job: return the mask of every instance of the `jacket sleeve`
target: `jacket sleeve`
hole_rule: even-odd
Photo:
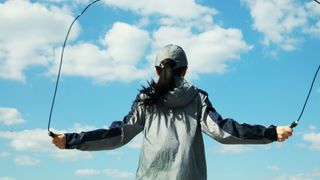
[[[208,98],[208,94],[201,90],[199,91],[201,102],[201,113],[200,122],[202,131],[219,142],[225,144],[265,144],[270,143],[277,140],[276,126],[272,125],[268,127],[265,127],[261,125],[257,125],[241,124],[232,119],[223,119],[221,115],[214,109],[211,103]]]
[[[137,97],[133,104],[129,113],[124,117],[123,121],[114,121],[108,129],[99,129],[91,131],[78,133],[66,133],[66,149],[77,149],[85,151],[89,151],[108,150],[117,148],[122,146],[129,142],[132,139],[139,133],[143,130],[144,124],[144,106],[141,104],[139,95]]]

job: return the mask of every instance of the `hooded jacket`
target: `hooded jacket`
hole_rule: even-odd
[[[208,98],[208,94],[194,86],[187,83],[183,78],[176,79],[176,88],[168,93],[166,97],[163,101],[151,106],[144,106],[141,100],[147,97],[145,94],[139,94],[134,102],[130,111],[123,121],[117,121],[113,122],[109,129],[102,129],[86,132],[66,134],[66,148],[83,150],[87,151],[106,150],[117,148],[127,143],[139,133],[143,131],[143,143],[141,149],[139,164],[136,175],[136,179],[143,180],[206,180],[207,176],[206,163],[202,133],[203,132],[219,142],[225,144],[264,144],[272,142],[277,139],[275,126],[266,127],[259,125],[240,124],[232,119],[223,119],[221,115],[214,109]]]

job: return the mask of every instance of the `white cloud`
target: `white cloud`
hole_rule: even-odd
[[[116,158],[117,160],[121,160],[123,158],[124,154],[124,152],[119,150],[113,150],[111,151],[106,151],[107,154],[112,156]]]
[[[99,170],[89,169],[79,169],[75,171],[75,175],[80,176],[91,176],[100,174],[100,171]]]
[[[112,81],[130,82],[135,80],[146,79],[151,76],[155,53],[166,44],[173,43],[180,45],[186,50],[190,63],[189,74],[195,77],[200,73],[224,73],[227,69],[227,63],[240,58],[240,54],[249,51],[252,47],[244,42],[240,29],[227,29],[214,25],[213,16],[218,12],[214,9],[201,5],[193,0],[178,0],[173,2],[169,0],[159,0],[153,1],[139,0],[134,3],[128,0],[105,0],[105,4],[125,10],[130,10],[141,16],[136,26],[121,22],[114,23],[111,29],[106,32],[105,36],[101,38],[99,43],[80,42],[66,47],[62,72],[66,76],[77,76],[89,78],[98,83],[105,83]],[[10,0],[0,5],[8,15],[18,8],[25,7],[15,15],[15,21],[10,21],[5,15],[0,21],[7,26],[3,31],[8,31],[7,35],[0,36],[0,41],[4,41],[0,46],[0,74],[0,78],[19,80],[26,80],[23,71],[31,66],[36,65],[48,67],[48,75],[56,75],[60,58],[61,48],[56,48],[61,42],[61,37],[65,36],[65,31],[73,18],[67,8],[59,8],[63,2],[59,0],[39,1],[44,4],[34,3],[21,0]],[[138,27],[147,27],[149,23],[153,23],[153,34]],[[77,23],[71,38],[74,39],[78,36],[79,26]],[[17,23],[25,28],[20,31],[16,30]],[[28,21],[40,20],[34,25]],[[20,22],[22,16],[24,17],[24,21]],[[75,4],[84,2],[76,1]],[[13,33],[12,29],[18,32]],[[66,4],[72,7],[70,3]],[[146,51],[151,49],[151,52]]]
[[[114,1],[112,0],[104,0],[109,5],[119,7],[119,8],[133,11],[143,16],[137,26],[116,22],[101,41],[101,46],[89,43],[84,43],[67,47],[63,70],[65,75],[88,77],[99,83],[104,83],[110,81],[131,81],[139,79],[145,79],[150,76],[156,52],[165,45],[172,43],[180,45],[186,50],[190,63],[189,74],[195,77],[200,73],[222,73],[226,71],[227,67],[226,63],[240,58],[240,54],[249,51],[252,47],[244,41],[240,30],[231,28],[227,29],[217,26],[213,24],[212,16],[216,14],[216,10],[198,4],[192,0],[186,0],[171,1],[167,3],[159,0],[150,2],[145,0],[140,0],[132,3],[127,0]],[[160,15],[161,18],[155,18],[156,29],[150,36],[148,32],[137,27],[146,26],[151,21],[152,15]],[[60,50],[58,50],[56,56],[56,65],[50,70],[51,74],[56,74]],[[147,64],[140,60],[147,57],[149,64],[147,67],[141,68],[141,64]],[[151,46],[151,53],[145,56],[145,49]],[[193,27],[197,29],[197,33],[192,31]]]
[[[123,178],[133,178],[135,174],[131,172],[118,170],[119,169],[112,169],[108,168],[108,169],[103,170],[103,173],[112,178],[122,179]]]
[[[304,31],[309,34],[316,37],[320,38],[320,19],[318,22],[308,28],[305,28]]]
[[[281,169],[277,166],[275,165],[271,165],[266,168],[273,172],[279,172],[280,170]]]
[[[242,153],[250,151],[254,150],[253,149],[251,146],[247,145],[227,145],[219,144],[216,151],[218,153]]]
[[[77,5],[87,5],[92,1],[88,0],[74,0],[70,1],[62,0],[38,0],[38,2],[39,2],[50,5],[55,4],[61,4],[61,3],[65,4],[69,3],[74,6]]]
[[[108,47],[107,54],[111,57],[113,61],[120,61],[114,63],[125,63],[131,65],[137,64],[143,55],[146,47],[149,44],[150,40],[148,32],[131,25],[124,23],[120,22],[116,22],[106,35],[105,34],[104,41],[105,45]],[[130,3],[133,4],[135,3]]]
[[[277,177],[272,178],[272,179],[277,180],[316,180],[320,178],[320,168],[315,168],[313,171],[309,172],[294,174],[295,175],[290,174],[290,175],[286,173],[281,175]]]
[[[203,30],[212,27],[213,23],[213,16],[218,13],[216,9],[198,4],[195,0],[177,0],[173,1],[169,0],[155,0],[151,1],[147,0],[138,0],[133,3],[129,0],[105,0],[106,4],[120,8],[126,10],[130,10],[140,15],[145,19],[147,17],[151,18],[154,21],[147,21],[153,23],[155,22],[161,25],[173,26],[194,27]]]
[[[91,169],[79,169],[75,171],[75,175],[80,176],[93,176],[102,174],[112,178],[119,179],[132,178],[134,177],[134,173],[126,171],[115,169],[108,168],[103,170]]]
[[[72,128],[68,129],[68,132],[79,132],[77,133],[84,131],[88,131],[98,129],[94,126],[88,125],[84,125],[80,123],[74,123]]]
[[[307,21],[307,17],[306,13],[304,9],[300,4],[295,1],[285,0],[280,1],[276,0],[265,1],[263,0],[241,0],[249,7],[251,15],[254,21],[253,26],[254,29],[264,34],[264,38],[263,43],[268,46],[272,43],[277,44],[283,49],[289,51],[295,49],[299,39],[293,36],[293,32],[298,28],[300,28],[305,25]]]
[[[89,43],[84,43],[66,47],[67,49],[64,57],[65,57],[62,71],[64,75],[88,77],[99,83],[104,83],[108,81],[121,81],[128,82],[134,80],[140,79],[148,75],[149,66],[147,70],[136,67],[140,62],[150,41],[149,36],[147,32],[136,27],[122,22],[116,22],[113,26],[106,34],[104,38],[101,42],[104,49],[102,49],[97,45]],[[50,74],[56,74],[60,55],[60,50],[56,50],[56,58],[55,65],[50,70]]]
[[[11,155],[10,153],[6,152],[0,152],[0,158],[3,157],[7,157]]]
[[[0,138],[11,139],[10,146],[13,148],[18,151],[42,152],[47,152],[53,149],[52,148],[52,147],[47,144],[50,143],[50,138],[47,133],[48,132],[44,129],[34,129],[30,130],[26,130],[17,132],[4,131],[0,131]]]
[[[243,3],[249,7],[251,15],[253,19],[253,23],[252,28],[260,32],[264,35],[263,44],[267,46],[271,44],[276,44],[282,49],[287,51],[291,51],[296,49],[298,45],[303,39],[303,34],[308,34],[320,38],[320,12],[317,4],[311,1],[304,3],[294,0],[295,1],[285,0],[280,1],[276,0],[265,1],[263,0],[242,0]]]
[[[85,151],[73,150],[58,150],[55,152],[50,154],[49,156],[53,157],[60,160],[69,161],[74,161],[83,160],[88,160],[93,158],[93,155],[90,153]]]
[[[21,124],[27,122],[21,116],[20,112],[18,112],[18,110],[14,108],[10,108],[0,107],[0,124],[8,125]]]
[[[16,109],[14,108],[0,107],[0,123],[5,124],[3,125],[8,125],[21,124],[27,122],[21,116],[20,112]]]
[[[317,150],[320,151],[320,133],[311,132],[309,133],[305,133],[303,136],[303,140],[307,143],[309,144],[308,147],[313,150]]]
[[[47,66],[49,62],[53,60],[54,50],[55,46],[62,41],[61,38],[65,36],[68,27],[73,18],[70,13],[66,8],[60,8],[53,6],[46,7],[38,3],[34,3],[24,0],[8,0],[0,4],[0,22],[1,26],[0,31],[0,79],[7,79],[25,81],[24,71],[32,66]],[[78,34],[78,25],[77,22],[69,38],[72,39]]]
[[[38,159],[28,156],[19,156],[15,158],[14,162],[19,165],[26,166],[33,166],[39,164],[41,161]]]
[[[139,134],[130,141],[126,146],[130,148],[137,149],[141,148],[143,139],[143,134],[141,133]]]
[[[155,0],[151,1],[147,0],[136,0],[134,4],[129,0],[104,0],[108,5],[115,6],[124,9],[128,9],[133,11],[139,14],[147,16],[155,14],[156,15],[161,15],[161,16],[177,18],[182,19],[200,19],[206,15],[212,15],[216,13],[216,9],[206,7],[198,4],[193,0],[177,0],[173,1],[169,0]]]
[[[312,131],[316,131],[317,129],[318,128],[314,125],[309,125],[309,127],[308,128]]]
[[[0,177],[0,180],[15,180],[15,178],[6,176],[7,177]]]
[[[320,38],[320,19],[319,21],[320,14],[320,10],[319,5],[312,1],[305,3],[305,8],[308,13],[309,18],[315,21],[315,23],[314,24],[310,24],[309,27],[305,27],[304,30],[307,33],[315,37]]]
[[[153,35],[154,40],[153,47],[154,51],[149,57],[150,61],[153,63],[156,53],[163,45],[171,43],[180,45],[186,52],[189,63],[189,70],[190,74],[196,75],[200,73],[222,73],[226,71],[227,67],[226,63],[232,61],[236,60],[240,58],[240,54],[249,51],[252,47],[244,42],[242,34],[240,30],[236,29],[224,29],[220,27],[216,26],[216,27],[198,34],[192,32],[191,28],[185,27],[186,28],[164,26],[155,31]]]
[[[4,131],[0,131],[0,139],[9,139],[10,141],[10,145],[14,150],[22,152],[31,152],[42,153],[51,157],[61,160],[73,161],[85,159],[92,159],[93,155],[89,152],[84,152],[76,150],[62,150],[58,149],[53,145],[51,143],[51,139],[48,135],[46,129],[33,129],[31,130],[25,130],[16,132]],[[55,131],[53,132],[59,132],[57,131],[53,130]]]

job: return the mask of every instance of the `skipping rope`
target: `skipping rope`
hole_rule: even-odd
[[[65,38],[64,41],[62,48],[60,59],[59,68],[55,84],[54,92],[51,105],[49,116],[47,129],[48,133],[48,135],[52,137],[56,136],[56,134],[51,131],[50,128],[51,124],[52,116],[53,111],[56,97],[60,78],[62,65],[64,56],[64,52],[69,35],[72,28],[75,22],[86,12],[89,7],[98,2],[102,0],[95,0],[86,6],[82,12],[72,21],[71,25],[70,25]],[[320,64],[315,74],[312,82],[307,96],[300,114],[297,120],[291,123],[290,127],[293,128],[297,126],[303,114],[305,109],[311,93],[316,79],[320,69]],[[316,0],[313,0],[317,3],[320,4],[320,1]]]
[[[102,0],[95,0],[86,6],[82,12],[72,21],[71,25],[70,25],[65,38],[62,49],[61,54],[60,60],[59,69],[56,80],[54,92],[51,105],[49,117],[48,124],[47,128],[49,136],[54,137],[56,134],[51,131],[50,128],[52,116],[54,106],[57,92],[58,87],[60,78],[61,71],[64,54],[64,52],[69,35],[72,28],[74,24],[86,11],[89,7],[98,2]]]

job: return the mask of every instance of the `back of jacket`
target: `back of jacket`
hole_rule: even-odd
[[[195,179],[199,180],[206,179],[206,168],[204,148],[201,130],[200,120],[201,114],[201,100],[196,87],[190,86],[184,79],[178,80],[177,88],[168,94],[165,100],[155,105],[146,108],[143,138],[143,143],[141,151],[139,166],[137,172],[137,179],[149,180],[161,179],[166,180],[171,179],[182,180]]]
[[[260,125],[239,124],[236,120],[230,119],[223,119],[221,115],[215,110],[209,100],[207,93],[189,84],[182,78],[176,78],[176,88],[168,93],[166,97],[163,101],[151,106],[146,106],[140,101],[147,97],[145,94],[139,94],[134,102],[130,111],[123,121],[117,121],[113,122],[109,129],[100,129],[92,131],[77,133],[66,133],[66,148],[90,151],[99,150],[108,150],[120,147],[127,143],[140,132],[143,132],[143,143],[141,149],[139,164],[136,175],[136,179],[141,180],[205,180],[207,176],[206,164],[202,131],[220,143],[229,144],[264,144],[272,142],[276,140],[276,126],[265,127]]]

